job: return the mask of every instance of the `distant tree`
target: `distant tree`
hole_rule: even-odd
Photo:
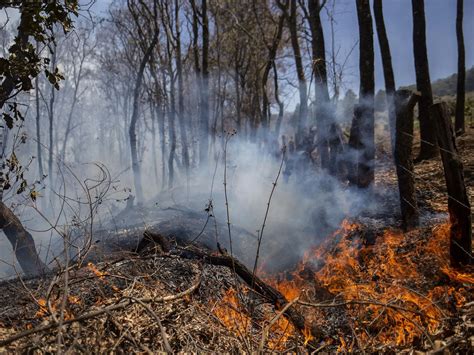
[[[433,103],[432,91],[430,77],[427,52],[426,37],[426,29],[424,7],[424,0],[412,0],[413,28],[413,43],[415,67],[417,90],[421,92],[421,99],[419,105],[420,137],[421,141],[419,154],[416,160],[419,161],[432,158],[437,155],[437,144],[435,127],[435,123],[431,120],[429,108]]]
[[[457,35],[458,55],[458,64],[457,87],[456,109],[455,118],[455,131],[457,135],[463,134],[465,131],[465,89],[466,83],[465,52],[463,30],[463,0],[457,0],[456,34]]]

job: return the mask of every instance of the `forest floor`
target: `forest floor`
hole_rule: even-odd
[[[341,228],[312,250],[291,270],[279,275],[267,275],[262,269],[260,276],[284,295],[294,309],[305,317],[308,328],[300,332],[282,313],[282,305],[272,304],[234,274],[232,268],[212,265],[158,250],[141,255],[130,253],[96,263],[88,263],[57,275],[49,275],[44,278],[5,281],[0,284],[0,351],[36,352],[67,351],[82,353],[118,352],[123,353],[154,353],[171,349],[175,352],[308,352],[317,350],[324,353],[342,352],[469,353],[474,349],[474,274],[473,268],[455,269],[448,265],[448,249],[447,198],[441,161],[436,159],[415,164],[417,192],[424,221],[421,228],[404,234],[382,216],[343,221]],[[472,202],[474,171],[474,128],[457,141],[464,166],[466,183]],[[389,164],[383,163],[376,176],[376,189],[396,190],[396,174]]]

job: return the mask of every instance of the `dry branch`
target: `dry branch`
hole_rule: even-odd
[[[191,287],[184,291],[176,294],[157,298],[144,298],[136,299],[128,298],[120,300],[119,302],[81,315],[73,319],[64,320],[61,324],[65,325],[93,318],[110,312],[116,310],[125,308],[132,304],[138,300],[142,303],[162,303],[176,300],[192,293],[200,286],[202,273],[199,273],[196,282]],[[47,324],[20,332],[6,339],[0,340],[0,348],[9,344],[15,341],[28,336],[59,327],[59,322],[52,322]]]
[[[238,260],[228,255],[213,255],[194,248],[187,248],[181,255],[181,257],[191,259],[198,258],[211,265],[225,266],[231,269],[248,285],[255,291],[280,310],[284,309],[289,303],[282,293],[275,289],[256,276],[244,265]],[[308,343],[312,346],[316,346],[317,341],[323,337],[322,331],[315,326],[309,327],[304,317],[293,306],[289,306],[283,313],[301,334],[304,334],[304,331],[309,329],[314,340]]]

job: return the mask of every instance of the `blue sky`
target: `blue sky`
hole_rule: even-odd
[[[425,0],[425,12],[427,27],[427,42],[430,71],[432,81],[448,76],[453,73],[457,72],[457,49],[455,23],[456,19],[456,0]],[[415,83],[415,77],[412,38],[412,25],[411,0],[383,0],[384,17],[390,44],[395,77],[397,87]],[[358,40],[357,16],[355,5],[355,0],[336,0],[336,17],[335,38],[336,46],[340,45],[341,60]],[[474,48],[472,38],[474,31],[474,0],[464,0],[464,26],[466,57],[466,67],[468,68],[474,65]],[[358,48],[357,46],[348,61],[348,66],[346,78],[349,86],[358,91]],[[376,62],[376,71],[375,76],[377,89],[384,88],[384,82],[378,41],[374,24],[374,35]],[[327,46],[328,51],[330,48],[330,30],[328,18],[324,14],[324,23]]]
[[[427,42],[431,79],[434,80],[448,76],[457,71],[457,49],[455,25],[456,17],[456,0],[425,0],[425,11],[427,27]],[[383,0],[385,22],[390,44],[396,83],[397,87],[415,83],[412,37],[412,23],[411,0]],[[339,51],[338,62],[346,60],[347,55],[358,41],[358,27],[355,0],[330,0],[328,2],[336,1],[335,12],[335,39],[336,47]],[[474,42],[470,39],[474,31],[474,0],[464,0],[464,26],[466,57],[466,67],[469,68],[474,65]],[[359,87],[358,70],[358,46],[356,46],[347,60],[344,73],[345,86],[343,90],[350,88],[357,92]],[[384,82],[378,41],[374,23],[374,36],[376,68],[375,78],[376,82],[376,90],[384,88]],[[329,21],[327,15],[323,11],[323,23],[327,45],[325,46],[328,52],[331,48],[331,34]],[[97,12],[103,12],[112,0],[98,0],[94,6]]]

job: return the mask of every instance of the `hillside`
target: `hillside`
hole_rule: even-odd
[[[453,74],[448,77],[436,80],[432,83],[432,87],[433,95],[438,96],[443,96],[456,95],[457,78],[457,74]],[[474,92],[474,67],[472,67],[466,71],[466,92]],[[414,83],[413,85],[402,87],[407,89],[414,90],[416,89],[416,85]]]

